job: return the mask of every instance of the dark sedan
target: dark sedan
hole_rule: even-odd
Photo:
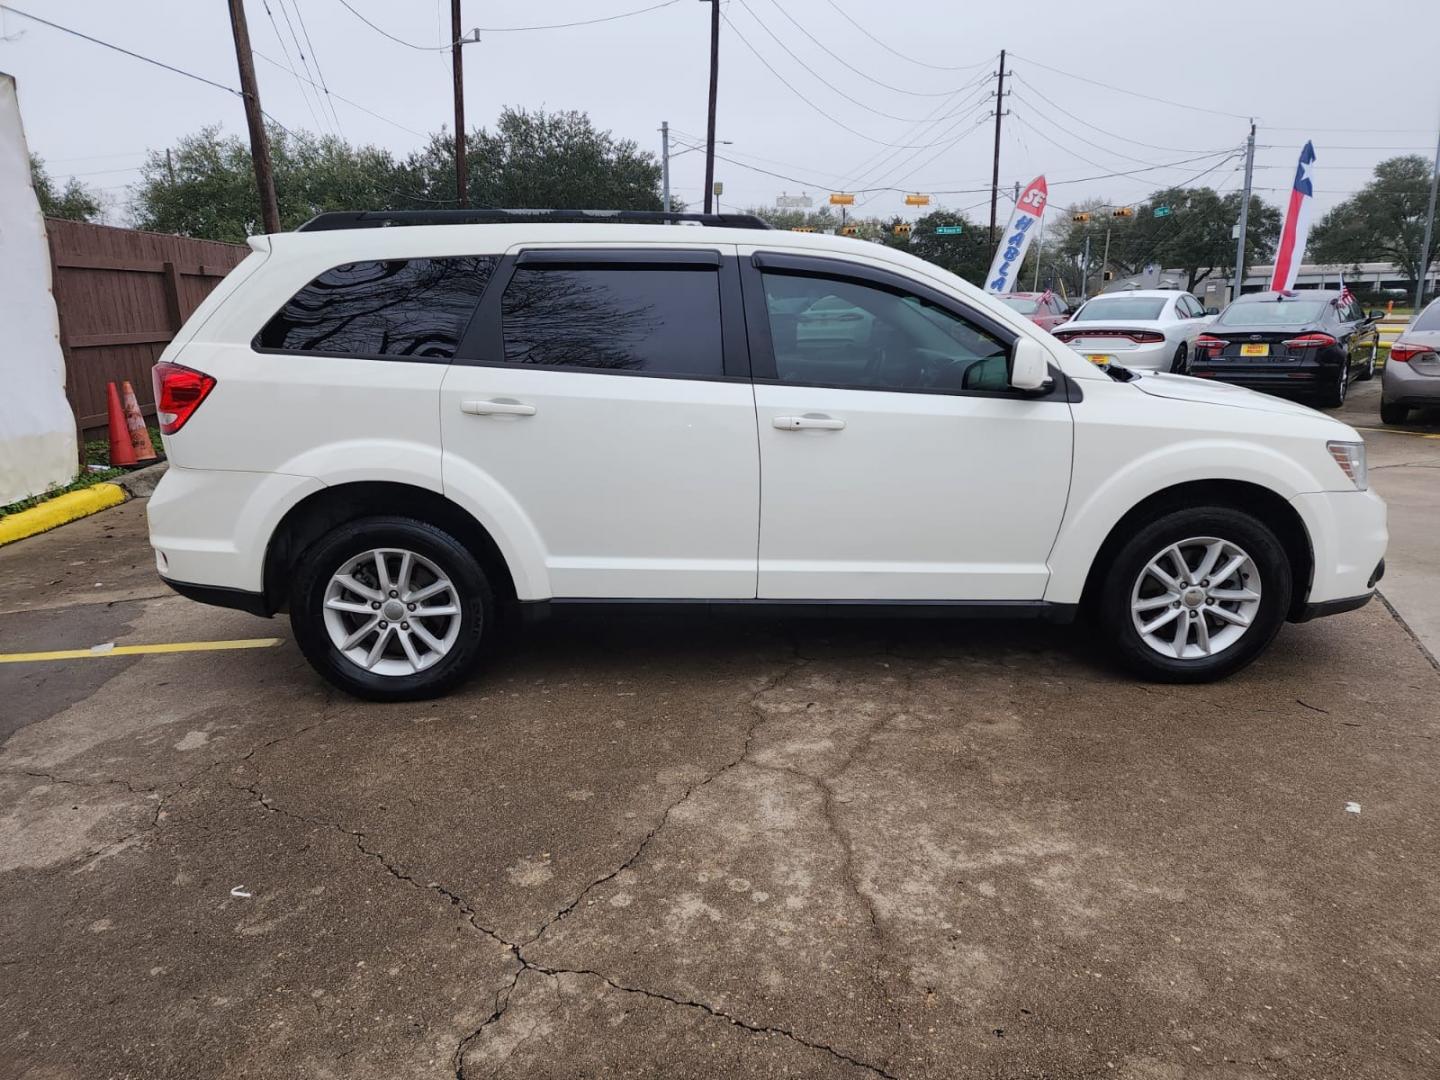
[[[1365,313],[1354,299],[1334,290],[1249,293],[1232,302],[1195,342],[1190,374],[1202,378],[1212,378],[1280,395],[1308,397],[1323,407],[1337,407],[1343,403],[1350,381],[1366,381],[1374,376],[1379,337],[1377,326],[1380,312]]]

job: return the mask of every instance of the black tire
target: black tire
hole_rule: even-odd
[[[1366,365],[1361,374],[1358,376],[1356,381],[1363,382],[1369,381],[1373,379],[1376,372],[1376,362],[1378,350],[1378,346],[1372,344],[1372,349]]]
[[[1186,344],[1182,343],[1178,348],[1172,361],[1171,372],[1177,374],[1186,374],[1188,369],[1188,349]]]
[[[377,701],[407,701],[437,697],[450,691],[469,675],[499,626],[494,592],[481,565],[465,545],[445,531],[423,521],[397,516],[364,518],[341,525],[309,547],[296,562],[290,596],[290,620],[297,644],[316,671],[333,685],[357,697]],[[454,586],[460,621],[458,634],[448,652],[430,666],[409,674],[386,675],[369,671],[340,651],[327,630],[324,608],[326,591],[331,579],[349,559],[375,548],[396,548],[415,553],[439,567]]]
[[[1292,593],[1292,569],[1282,545],[1270,528],[1249,513],[1218,505],[1172,510],[1137,530],[1114,557],[1103,579],[1096,605],[1100,621],[1122,663],[1146,680],[1168,683],[1202,683],[1224,678],[1247,666],[1270,644],[1289,611]],[[1131,603],[1137,580],[1151,560],[1170,546],[1195,537],[1211,537],[1235,543],[1249,555],[1260,578],[1260,601],[1247,629],[1232,644],[1212,656],[1182,659],[1162,655],[1146,642],[1132,620]]]
[[[1338,369],[1338,374],[1334,382],[1320,391],[1317,396],[1318,404],[1324,408],[1338,408],[1344,405],[1348,389],[1348,364],[1342,364]]]
[[[1398,425],[1403,424],[1408,420],[1409,408],[1397,403],[1386,402],[1382,400],[1380,407],[1380,418],[1383,423],[1389,425]]]

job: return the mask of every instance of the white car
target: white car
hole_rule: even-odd
[[[159,417],[171,466],[148,505],[158,572],[182,595],[267,616],[287,608],[296,641],[320,674],[357,696],[401,700],[446,692],[516,622],[504,613],[584,607],[945,614],[1069,620],[1084,608],[1096,615],[1117,656],[1150,679],[1200,682],[1233,673],[1260,653],[1284,623],[1357,607],[1371,597],[1387,542],[1384,504],[1367,488],[1364,445],[1351,427],[1301,406],[1226,385],[1094,367],[1025,318],[939,267],[893,249],[840,237],[767,230],[758,220],[729,216],[466,211],[322,215],[297,232],[252,238],[253,251],[188,319],[155,368]]]
[[[1194,341],[1215,318],[1191,293],[1172,290],[1131,290],[1100,295],[1085,302],[1068,321],[1052,333],[1096,365],[1115,363],[1134,370],[1186,374],[1194,351]]]

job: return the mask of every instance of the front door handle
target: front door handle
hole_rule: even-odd
[[[463,400],[461,404],[461,412],[473,415],[504,415],[527,416],[535,415],[537,410],[534,405],[511,400]]]
[[[772,426],[780,430],[843,430],[846,425],[844,420],[823,415],[812,415],[808,414],[800,416],[776,416],[772,418]]]

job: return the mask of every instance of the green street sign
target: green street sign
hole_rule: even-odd
[[[957,225],[944,225],[938,226],[934,229],[935,235],[961,235],[963,232],[963,226]]]
[[[1165,206],[1156,206],[1153,211],[1153,216],[1157,218],[1169,217],[1172,213],[1172,208]]]

